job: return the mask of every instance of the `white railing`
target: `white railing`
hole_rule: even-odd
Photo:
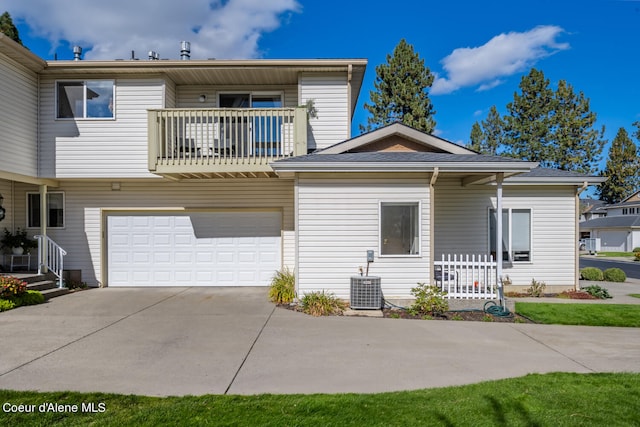
[[[35,237],[38,242],[38,274],[43,274],[50,270],[58,279],[58,287],[62,288],[64,286],[63,281],[64,255],[68,255],[66,251],[60,247],[57,243],[47,236],[37,235]]]
[[[473,299],[494,299],[498,297],[497,263],[492,256],[486,254],[480,255],[459,255],[443,254],[440,260],[434,261],[434,278],[436,285],[447,292],[447,298]]]
[[[152,171],[158,166],[174,166],[248,164],[266,165],[273,160],[305,154],[307,149],[307,125],[306,108],[233,108],[193,109],[169,109],[149,110],[149,166]]]

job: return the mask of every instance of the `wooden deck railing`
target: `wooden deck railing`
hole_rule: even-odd
[[[208,167],[213,171],[222,166],[227,171],[232,171],[234,166],[244,165],[237,170],[251,170],[252,164],[257,171],[268,167],[268,163],[275,160],[305,154],[307,150],[307,121],[306,110],[303,106],[296,108],[257,108],[175,109],[148,110],[149,134],[149,170],[153,172],[162,170],[169,172],[174,168],[188,172],[193,165],[202,172]]]
[[[435,272],[434,277],[436,284],[443,290],[447,292],[447,298],[478,299],[494,299],[498,297],[497,288],[498,281],[497,276],[497,264],[493,257],[487,254],[479,255],[453,255],[449,254],[445,257],[443,253],[441,260],[434,261]]]

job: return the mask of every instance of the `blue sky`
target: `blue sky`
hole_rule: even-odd
[[[367,121],[362,104],[368,100],[375,76],[375,67],[384,62],[402,37],[409,41],[439,79],[432,89],[431,98],[436,110],[437,135],[458,143],[467,143],[472,124],[486,117],[489,108],[494,104],[502,114],[516,91],[521,78],[532,66],[541,69],[554,85],[562,78],[591,100],[591,110],[598,114],[597,126],[606,125],[606,138],[611,141],[620,127],[633,131],[632,123],[640,119],[640,0],[528,1],[473,1],[451,0],[446,2],[388,1],[228,0],[191,0],[172,2],[113,0],[109,2],[78,2],[74,0],[2,0],[0,8],[10,12],[26,46],[44,59],[71,59],[70,43],[84,46],[86,59],[128,58],[132,49],[143,59],[149,49],[158,51],[162,58],[178,58],[180,40],[192,41],[192,58],[366,58],[369,62],[354,121],[354,134],[358,134],[358,125]]]

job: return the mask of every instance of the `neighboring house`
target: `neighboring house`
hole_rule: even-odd
[[[640,190],[619,203],[600,207],[600,210],[606,212],[606,217],[596,218],[580,223],[580,232],[584,235],[588,235],[592,238],[600,238],[601,251],[613,251],[630,252],[634,249],[640,247]]]
[[[583,199],[580,199],[581,209],[580,222],[587,221],[593,219],[605,217],[607,215],[607,211],[605,210],[606,202],[599,200],[587,198]]]
[[[350,280],[366,262],[367,250],[375,251],[369,274],[380,277],[385,298],[407,298],[417,282],[434,282],[438,270],[449,281],[474,293],[508,275],[514,285],[528,286],[533,278],[546,282],[550,289],[573,288],[578,283],[578,238],[579,194],[588,184],[601,182],[601,178],[539,168],[536,163],[481,155],[445,140],[396,124],[350,139],[351,123],[366,67],[366,59],[309,60],[184,60],[44,61],[0,34],[0,92],[4,101],[0,108],[0,189],[8,216],[0,226],[46,236],[48,256],[57,254],[58,246],[66,251],[64,268],[81,271],[83,280],[92,286],[267,286],[276,269],[295,269],[299,294],[324,289],[347,299]],[[502,241],[500,264],[483,259],[497,251],[496,241]],[[318,115],[308,115],[308,101],[312,102]]]

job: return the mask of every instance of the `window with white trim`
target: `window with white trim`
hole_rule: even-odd
[[[114,102],[115,84],[113,80],[88,80],[86,81],[58,81],[56,85],[56,118],[61,119],[114,119]]]
[[[393,255],[397,256],[408,255],[419,255],[420,251],[420,211],[418,202],[405,203],[387,202],[380,202],[380,255]]]
[[[509,209],[503,209],[502,214],[502,260],[513,262],[531,262],[531,209]],[[496,260],[496,225],[497,221],[495,209],[489,209],[489,232],[490,252]]]
[[[49,192],[47,195],[47,227],[52,228],[64,228],[64,211],[65,201],[63,192]],[[39,228],[41,225],[41,199],[39,193],[27,193],[27,227],[32,228]]]

